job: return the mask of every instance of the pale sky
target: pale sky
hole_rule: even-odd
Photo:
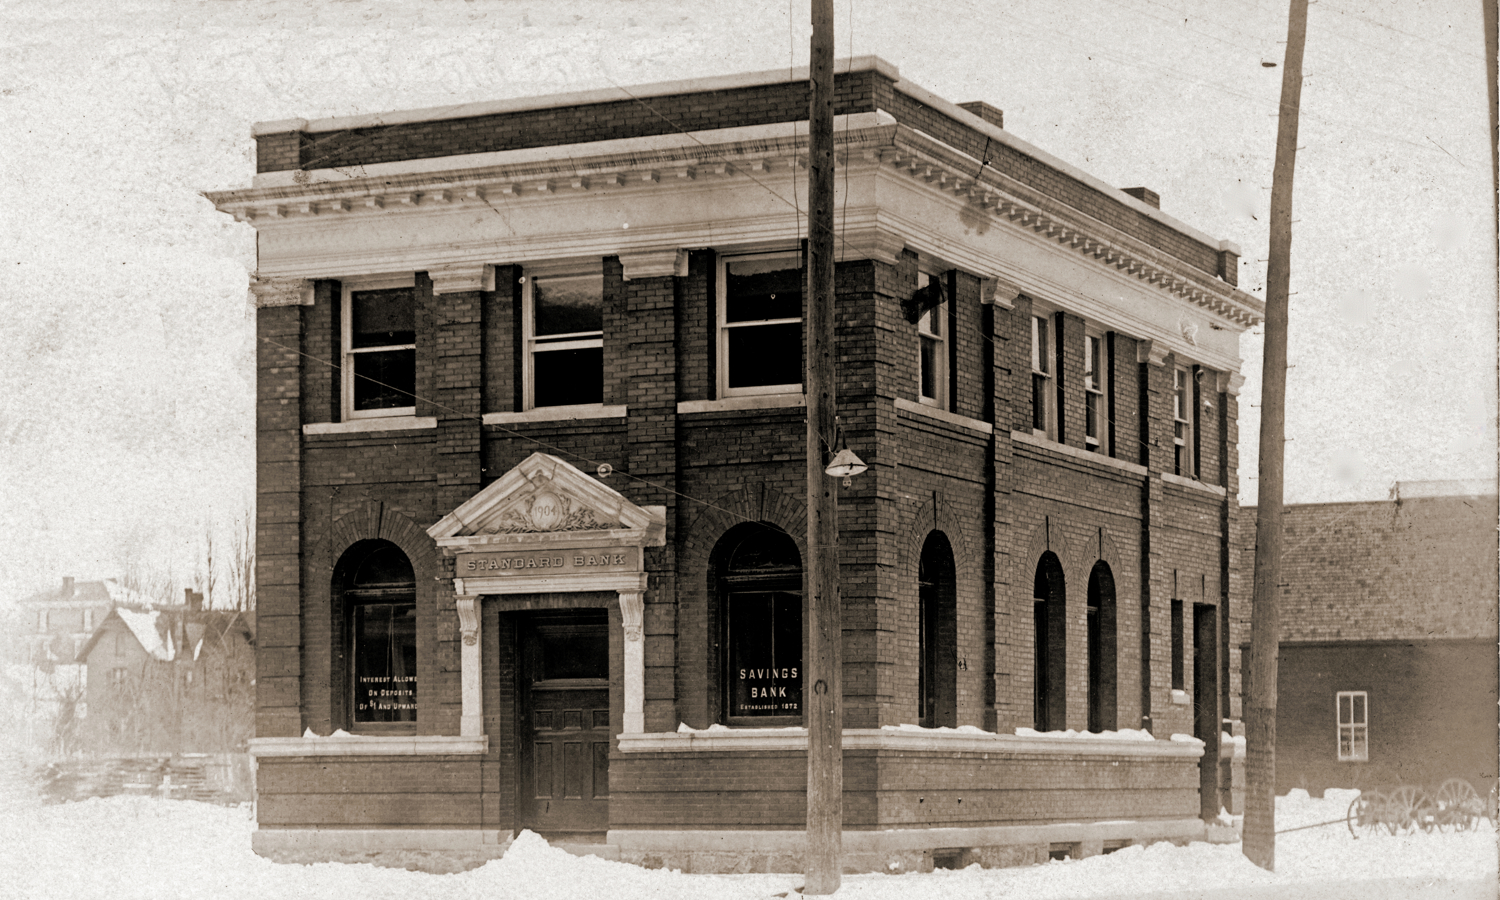
[[[697,4],[662,0],[350,2],[73,2],[6,0],[0,46],[0,315],[7,344],[0,393],[0,601],[59,582],[115,576],[132,557],[189,574],[207,521],[225,522],[253,502],[253,318],[245,288],[255,262],[253,229],[216,212],[197,192],[250,185],[254,121],[354,115],[806,65],[810,30],[807,0]],[[1496,270],[1480,0],[1412,2],[1319,1],[1311,7],[1296,183],[1286,464],[1287,502],[1383,499],[1393,481],[1495,476]],[[1106,0],[1098,3],[838,0],[836,55],[881,55],[906,78],[955,103],[981,99],[1004,110],[1010,132],[1114,185],[1153,188],[1167,213],[1245,249],[1240,287],[1262,298],[1280,67],[1287,19],[1285,2]],[[1261,337],[1242,339],[1241,503],[1255,503]]]

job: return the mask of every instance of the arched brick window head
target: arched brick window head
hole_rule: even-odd
[[[1066,671],[1065,585],[1063,570],[1056,555],[1048,550],[1039,559],[1034,580],[1034,726],[1039,732],[1066,729],[1065,675]]]

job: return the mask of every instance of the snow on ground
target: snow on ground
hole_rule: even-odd
[[[254,856],[249,847],[254,823],[249,807],[226,808],[191,802],[126,796],[47,806],[15,776],[0,779],[0,897],[76,900],[160,900],[203,897],[218,900],[277,900],[307,897],[357,897],[361,900],[469,900],[520,900],[666,900],[795,897],[801,875],[712,876],[643,869],[615,862],[571,856],[527,832],[518,838],[504,858],[464,874],[434,875],[350,864],[278,865]],[[973,898],[1167,897],[1254,900],[1288,897],[1318,898],[1496,897],[1496,835],[1492,826],[1473,833],[1362,836],[1355,841],[1341,821],[1352,793],[1330,791],[1327,799],[1315,800],[1298,791],[1278,801],[1278,829],[1338,819],[1338,823],[1278,836],[1276,874],[1264,872],[1245,860],[1238,845],[1210,845],[1130,847],[1105,856],[1018,869],[945,871],[923,874],[846,876],[837,897],[853,900],[967,900]]]

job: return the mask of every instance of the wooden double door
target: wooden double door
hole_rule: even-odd
[[[551,839],[602,835],[608,828],[610,713],[608,682],[608,620],[606,611],[589,609],[523,614],[520,623],[520,733],[518,743],[518,795],[521,826]]]

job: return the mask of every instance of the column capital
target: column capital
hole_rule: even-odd
[[[462,641],[465,646],[474,646],[477,640],[479,621],[478,596],[457,596],[455,600],[456,609],[459,617]]]
[[[252,276],[249,287],[255,307],[259,308],[293,306],[299,305],[310,306],[314,304],[314,288],[312,280],[296,278],[262,278],[258,276]]]
[[[1015,301],[1021,292],[1019,287],[1001,278],[992,276],[981,279],[981,304],[998,306],[1007,309],[1013,309]]]
[[[479,263],[464,263],[428,267],[427,272],[432,282],[434,294],[447,294],[495,290],[495,282],[494,265]]]
[[[1234,396],[1239,395],[1245,381],[1244,376],[1237,372],[1219,372],[1217,376],[1217,390],[1221,393],[1227,393]]]
[[[1167,348],[1150,339],[1142,339],[1137,342],[1137,363],[1146,363],[1159,367],[1163,366],[1169,352]]]
[[[688,250],[677,248],[665,249],[621,253],[619,257],[622,267],[624,280],[673,276],[684,277],[688,274]]]

